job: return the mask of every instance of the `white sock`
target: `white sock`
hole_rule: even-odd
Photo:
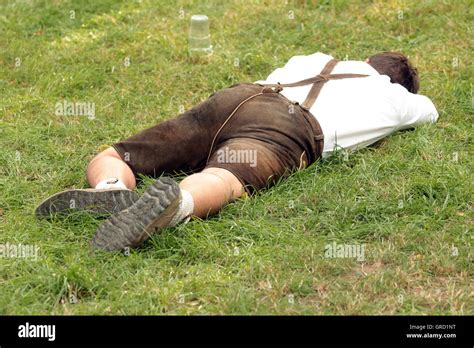
[[[179,206],[178,210],[176,214],[171,221],[169,225],[170,227],[174,227],[175,226],[184,220],[185,223],[188,222],[194,210],[194,201],[192,196],[189,192],[185,190],[181,190],[182,199]]]
[[[127,189],[126,185],[121,181],[115,177],[111,177],[103,180],[98,183],[95,187],[95,189]]]

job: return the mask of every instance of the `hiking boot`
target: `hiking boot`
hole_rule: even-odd
[[[134,204],[140,198],[136,192],[125,189],[73,189],[54,194],[42,202],[35,210],[35,215],[39,218],[47,218],[55,214],[66,215],[76,211],[85,211],[100,214],[114,214],[123,210]]]
[[[91,244],[94,249],[99,249],[109,251],[121,250],[129,247],[133,248],[140,245],[153,234],[168,226],[178,211],[181,199],[181,191],[177,183],[170,178],[163,177],[147,188],[143,196],[130,207],[114,215],[104,222],[97,230]]]

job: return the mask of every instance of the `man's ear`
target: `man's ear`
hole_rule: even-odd
[[[370,61],[368,57],[365,61],[365,63],[369,63]]]

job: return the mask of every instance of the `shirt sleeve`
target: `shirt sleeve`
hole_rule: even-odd
[[[398,89],[402,100],[403,100],[400,111],[400,125],[399,129],[405,129],[415,127],[415,126],[427,123],[434,123],[438,120],[439,115],[432,101],[427,97],[422,95],[410,93],[403,87],[397,84],[393,84],[393,87]]]

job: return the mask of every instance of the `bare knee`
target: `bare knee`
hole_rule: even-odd
[[[87,171],[88,171],[98,162],[108,157],[116,158],[120,160],[122,160],[122,159],[119,154],[113,147],[109,147],[92,158],[89,162],[87,167]]]
[[[89,165],[96,161],[105,157],[113,157],[122,160],[121,156],[119,154],[113,147],[110,147],[105,150],[101,152],[94,157],[90,160]]]
[[[119,179],[125,184],[127,188],[131,189],[135,187],[136,183],[135,177],[133,172],[126,162],[121,157],[117,151],[114,148],[110,147],[97,155],[87,165],[86,176],[90,185],[94,187],[102,180],[113,177]]]
[[[221,183],[227,192],[230,199],[237,199],[242,195],[243,191],[243,186],[241,182],[237,178],[234,174],[227,170],[220,168],[211,167],[203,170],[202,173],[215,176]]]

